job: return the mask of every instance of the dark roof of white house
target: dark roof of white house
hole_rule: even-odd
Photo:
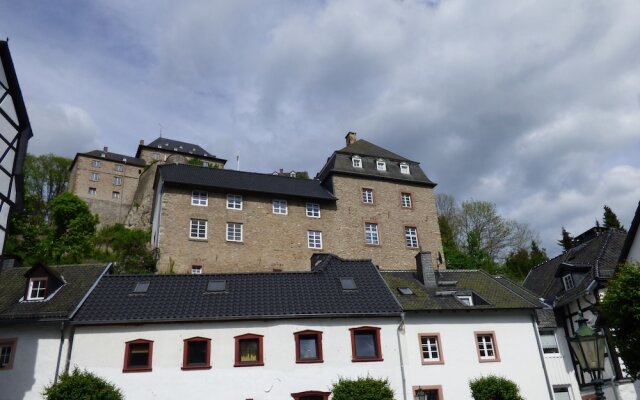
[[[183,185],[194,188],[203,188],[248,193],[260,193],[288,197],[294,197],[319,200],[335,201],[335,197],[316,180],[293,178],[268,174],[211,168],[182,164],[168,164],[159,167],[154,187],[158,183],[158,179],[162,179],[165,184]]]

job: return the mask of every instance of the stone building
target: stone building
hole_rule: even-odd
[[[357,140],[355,133],[348,133],[346,147],[333,153],[315,180],[308,180],[264,174],[205,168],[188,165],[173,164],[159,167],[154,184],[155,197],[152,209],[152,246],[158,256],[157,270],[164,272],[193,273],[229,271],[269,271],[285,269],[308,269],[306,261],[312,253],[326,251],[350,258],[368,258],[384,269],[414,269],[414,256],[419,249],[431,252],[433,265],[444,269],[444,263],[433,192],[434,183],[427,178],[419,164],[363,140]]]

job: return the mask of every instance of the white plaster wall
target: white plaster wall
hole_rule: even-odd
[[[639,262],[640,260],[640,234],[637,234],[630,248],[629,253],[627,259],[631,262]]]
[[[60,343],[60,325],[29,324],[31,325],[12,325],[0,327],[0,339],[11,338],[18,338],[14,356],[13,368],[9,370],[0,370],[0,399],[4,400],[25,399],[42,399],[41,394],[45,386],[49,385],[54,379]],[[62,354],[63,362],[66,355],[68,341],[65,340]],[[60,368],[60,373],[64,369],[64,361]]]
[[[560,353],[552,353],[544,354],[545,363],[550,381],[553,386],[568,386],[573,399],[580,399],[580,392],[574,369],[568,344],[565,338],[564,330],[558,327],[555,331],[556,339]]]
[[[310,390],[329,391],[331,385],[341,377],[354,377],[367,376],[388,378],[396,393],[397,399],[401,398],[401,380],[396,331],[400,318],[380,319],[352,319],[294,320],[212,323],[167,324],[116,326],[76,327],[71,364],[90,370],[114,383],[122,389],[128,399],[160,399],[179,398],[187,394],[193,399],[252,399],[256,400],[279,399],[291,399],[291,393]],[[365,326],[380,327],[383,362],[352,362],[350,327]],[[234,336],[247,333],[264,335],[264,366],[246,367],[234,367]],[[125,342],[139,338],[154,340],[152,372],[123,373]],[[307,329],[322,331],[324,362],[315,364],[296,364],[294,332]],[[211,370],[182,371],[183,349],[183,340],[196,336],[211,338]]]
[[[408,399],[414,399],[411,390],[413,386],[442,385],[443,399],[458,400],[472,399],[468,382],[473,378],[493,374],[505,377],[517,383],[524,398],[534,400],[541,400],[550,398],[541,358],[538,351],[536,335],[530,314],[503,313],[491,311],[481,313],[473,313],[407,315],[405,331],[403,337],[403,357],[405,361],[406,380]],[[444,364],[422,365],[419,341],[419,333],[439,333]],[[500,362],[479,362],[476,347],[475,331],[494,331],[500,356]]]

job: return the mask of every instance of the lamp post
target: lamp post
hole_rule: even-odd
[[[606,400],[602,387],[603,385],[602,374],[604,367],[605,337],[599,332],[597,332],[586,324],[587,319],[579,312],[579,317],[576,322],[578,323],[578,328],[573,337],[569,341],[582,370],[590,373],[591,381],[594,385],[596,397],[597,400]]]

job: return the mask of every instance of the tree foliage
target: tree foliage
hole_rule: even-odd
[[[390,387],[387,379],[376,379],[368,376],[366,377],[361,377],[355,380],[340,378],[338,382],[333,384],[332,389],[332,400],[394,400],[394,395],[393,391]]]
[[[558,245],[562,247],[564,251],[566,251],[570,250],[573,246],[573,238],[571,234],[566,230],[564,226],[562,228],[561,235],[562,235],[560,240],[557,241]]]
[[[518,385],[510,380],[505,378],[493,375],[486,376],[474,379],[469,382],[470,389],[474,400],[524,400],[524,398],[520,395]]]
[[[103,249],[102,254],[107,261],[117,261],[117,271],[122,272],[138,274],[155,272],[155,260],[151,252],[148,247],[150,236],[149,232],[137,229],[127,229],[123,224],[117,224],[104,227],[98,232],[96,241],[98,246]]]
[[[640,264],[625,264],[620,266],[615,276],[609,282],[601,307],[602,314],[605,325],[611,329],[613,343],[624,361],[628,373],[635,379],[640,379]]]
[[[529,249],[523,248],[511,252],[505,260],[503,271],[506,276],[518,282],[522,282],[533,267],[544,262],[548,261],[548,257],[546,253],[545,249],[539,247],[536,241],[532,240]]]
[[[69,169],[73,160],[51,154],[35,156],[28,153],[25,160],[24,175],[24,187],[26,195],[34,196],[36,201],[41,204],[48,204],[50,200],[64,192],[67,188],[69,177]]]
[[[60,375],[58,382],[50,385],[45,388],[43,394],[46,400],[121,400],[125,398],[117,387],[92,373],[85,370],[80,372],[76,367],[71,374],[65,373]]]
[[[606,228],[613,228],[620,229],[624,230],[624,228],[621,224],[617,216],[612,210],[611,208],[606,205],[604,205],[603,220],[603,226]]]

